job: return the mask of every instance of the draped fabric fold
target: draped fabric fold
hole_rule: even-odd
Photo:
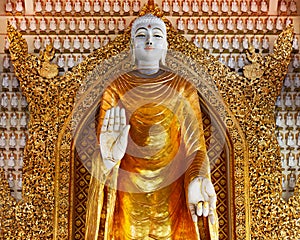
[[[210,177],[209,163],[207,158],[199,99],[196,88],[189,82],[176,74],[161,70],[151,78],[147,78],[135,71],[123,75],[115,79],[104,92],[100,104],[100,111],[97,129],[99,135],[105,112],[112,107],[118,106],[125,109],[127,120],[131,126],[129,136],[127,149],[124,157],[111,172],[107,172],[101,159],[100,152],[93,159],[93,167],[87,206],[86,231],[86,239],[112,239],[116,240],[139,239],[182,239],[197,240],[206,235],[206,239],[216,239],[217,231],[209,233],[209,229],[200,229],[193,223],[187,203],[187,186],[197,176]],[[207,218],[202,225],[208,226]]]

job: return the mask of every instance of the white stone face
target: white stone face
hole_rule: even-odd
[[[166,36],[158,23],[152,23],[147,26],[139,27],[134,34],[133,42],[133,46],[135,54],[135,58],[138,66],[143,62],[147,62],[151,65],[157,65],[162,58],[162,54],[166,49],[167,43]]]

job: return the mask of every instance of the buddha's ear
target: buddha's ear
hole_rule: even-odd
[[[162,51],[161,64],[164,65],[165,65],[165,61],[167,53],[168,47],[168,42],[166,41],[164,48]]]

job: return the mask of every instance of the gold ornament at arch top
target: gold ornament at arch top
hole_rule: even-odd
[[[209,86],[215,85],[225,105],[220,104],[217,96],[213,94],[211,98],[212,108],[224,110],[223,118],[227,127],[234,154],[234,163],[231,167],[234,175],[234,203],[232,207],[235,211],[231,216],[235,220],[231,239],[300,239],[300,212],[299,179],[296,186],[294,195],[286,203],[281,197],[281,168],[278,144],[275,136],[274,109],[275,98],[280,94],[283,79],[286,74],[292,48],[293,28],[289,27],[280,34],[274,47],[274,53],[263,58],[257,55],[248,55],[253,65],[249,68],[245,67],[245,77],[239,76],[220,63],[217,59],[195,46],[177,33],[152,0],[142,8],[140,16],[150,12],[166,21],[170,50],[181,53],[199,64],[211,80],[201,91],[213,92]],[[111,57],[122,58],[122,52],[129,51],[130,35],[130,28],[107,45],[91,54],[80,64],[62,76],[58,76],[54,66],[50,62],[51,50],[38,57],[28,53],[27,43],[20,33],[8,25],[8,35],[10,42],[10,51],[17,77],[20,81],[23,95],[27,98],[30,112],[29,135],[24,153],[23,186],[23,199],[17,203],[10,195],[8,183],[4,178],[4,172],[0,169],[0,235],[2,239],[72,239],[73,227],[73,198],[72,194],[74,186],[70,180],[74,178],[75,166],[69,164],[73,156],[70,151],[72,143],[71,115],[79,89],[84,92],[90,86],[84,85],[95,67],[106,60],[110,61]],[[255,69],[263,69],[258,75],[251,75]]]

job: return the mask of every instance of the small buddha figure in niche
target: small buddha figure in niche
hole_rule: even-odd
[[[296,69],[298,69],[300,66],[299,57],[295,55],[294,56],[292,62],[292,66]]]
[[[123,31],[124,31],[126,26],[126,22],[124,18],[119,18],[118,21],[118,31],[122,32]]]
[[[11,64],[10,63],[10,58],[9,57],[5,55],[3,58],[3,70],[7,71],[6,72],[10,71]]]
[[[228,13],[229,11],[229,7],[227,1],[228,0],[223,0],[221,3],[221,11],[224,13]]]
[[[132,4],[132,9],[134,13],[138,13],[140,10],[140,1],[138,0],[134,0]]]
[[[90,13],[91,11],[91,4],[89,0],[85,0],[84,2],[83,9],[85,13]]]
[[[200,42],[198,37],[196,36],[194,36],[193,40],[193,44],[197,47],[199,48],[200,46]]]
[[[260,49],[260,45],[258,37],[255,35],[252,40],[252,45],[254,48],[255,49]]]
[[[3,90],[6,89],[6,91],[9,87],[9,76],[5,73],[2,77],[2,88]]]
[[[296,122],[297,130],[300,126],[300,113],[298,112],[296,120]],[[298,134],[298,136],[299,136],[299,135]]]
[[[81,55],[77,56],[77,64],[78,64],[82,62],[84,58],[82,54],[79,54]]]
[[[15,10],[16,8],[16,11],[21,13],[24,9],[22,0],[17,0]]]
[[[3,153],[4,152],[0,152],[0,166],[2,169],[5,165],[4,158],[5,160]]]
[[[242,13],[247,13],[248,11],[248,5],[246,1],[247,0],[242,0],[240,4],[240,8]]]
[[[9,20],[10,25],[11,25],[15,28],[17,29],[17,22],[15,18],[14,17]]]
[[[11,98],[10,104],[12,108],[12,109],[16,110],[18,108],[19,102],[18,95],[14,92]]]
[[[95,49],[99,49],[101,47],[101,43],[100,38],[96,35],[93,40],[93,48]]]
[[[292,105],[292,101],[291,94],[288,93],[285,97],[284,105],[285,105],[287,109],[291,109]]]
[[[15,149],[17,144],[16,136],[14,132],[13,131],[10,135],[9,140],[9,148],[11,149]]]
[[[225,35],[222,39],[222,46],[223,50],[229,50],[230,46],[229,40],[227,36]]]
[[[108,30],[111,32],[115,31],[115,20],[112,18],[110,18],[108,22]]]
[[[212,46],[215,50],[219,50],[220,48],[220,43],[219,39],[216,35],[213,37],[213,41]]]
[[[291,0],[290,4],[289,5],[289,9],[292,14],[298,13],[297,12],[297,5],[295,1],[296,0]]]
[[[7,127],[7,117],[5,113],[2,113],[0,119],[0,128],[2,129],[6,129]]]
[[[10,117],[10,125],[11,129],[16,129],[17,125],[17,120],[18,120],[15,112],[13,112]]]
[[[96,27],[96,24],[94,18],[90,18],[88,22],[88,30],[92,32],[95,31]]]
[[[34,49],[38,51],[42,48],[41,47],[42,43],[41,44],[42,41],[40,37],[38,36],[37,35],[34,39]]]
[[[123,10],[125,15],[129,14],[130,8],[130,4],[128,0],[124,0],[123,3]]]
[[[285,80],[284,78],[284,83],[283,84],[285,88],[290,88],[291,86],[291,81],[289,75],[286,75]]]
[[[36,0],[35,3],[35,8],[34,8],[36,13],[41,13],[43,9],[42,10],[42,5],[41,0]],[[10,0],[9,1],[10,3]]]
[[[170,11],[170,4],[168,0],[164,0],[162,3],[162,9],[165,13],[169,13]]]
[[[245,28],[243,19],[242,18],[238,18],[237,20],[236,27],[238,31],[244,31]]]
[[[115,0],[113,4],[113,12],[117,14],[120,13],[121,8],[120,3],[120,1],[119,0]]]
[[[26,113],[23,112],[20,119],[20,128],[22,129],[26,129],[27,123],[27,118]]]
[[[68,35],[66,35],[63,41],[63,47],[65,52],[68,52],[69,51],[71,47],[71,43],[70,38]]]
[[[84,32],[86,29],[86,22],[84,18],[82,17],[79,22],[79,23],[78,27],[79,31]]]
[[[267,13],[268,11],[268,5],[266,1],[267,0],[262,0],[260,6],[260,11],[263,13]]]
[[[57,59],[57,64],[61,71],[62,69],[63,71],[63,69],[65,66],[65,59],[63,55],[59,55]]]
[[[203,42],[202,45],[204,49],[209,50],[211,46],[210,43],[210,41],[207,35],[203,38]]]
[[[6,142],[7,140],[5,135],[4,132],[2,132],[0,138],[0,148],[5,148],[6,146]]]
[[[297,110],[299,110],[300,104],[300,95],[298,92],[295,98],[295,105]]]
[[[94,167],[96,172],[106,169],[102,180],[93,175],[90,182],[90,194],[97,190],[99,194],[95,195],[90,195],[87,203],[86,226],[86,239],[98,239],[99,228],[104,227],[104,232],[111,231],[113,239],[118,239],[120,233],[129,239],[146,238],[162,239],[166,236],[171,239],[182,236],[188,239],[199,239],[199,231],[206,230],[202,228],[198,231],[196,227],[198,220],[208,216],[207,220],[214,224],[214,214],[216,195],[214,188],[209,177],[210,173],[203,131],[199,135],[198,130],[203,130],[197,90],[184,79],[176,74],[164,70],[159,67],[160,62],[164,63],[164,57],[167,49],[166,26],[162,20],[151,15],[146,15],[133,22],[131,35],[134,58],[137,69],[116,78],[105,91],[99,106],[100,110],[99,124],[97,126],[100,144]],[[157,156],[148,151],[143,156],[136,156],[125,153],[127,148],[136,152],[143,143],[139,146],[133,142],[136,137],[142,141],[147,139],[142,137],[144,133],[143,128],[154,127],[170,118],[173,123],[174,117],[178,120],[184,130],[187,123],[196,138],[185,141],[184,148],[191,146],[202,146],[188,151],[179,149],[179,143],[184,134],[177,134],[175,129],[182,129],[169,124],[165,125],[171,131],[158,128],[152,134],[155,139],[162,139],[162,145],[175,150],[175,155],[166,154],[166,151],[159,152]],[[104,184],[111,172],[116,171],[125,171],[131,174],[133,170],[137,172],[136,177],[129,176],[121,179],[119,174],[113,176],[116,187],[104,189]],[[193,153],[195,150],[197,155],[192,158],[192,165],[184,172],[184,176],[171,180],[189,159],[189,152]],[[109,204],[108,213],[102,214],[102,203],[106,195],[116,194],[118,196]],[[137,88],[135,94],[124,98],[124,88],[119,91],[120,84],[128,88],[134,84]],[[169,116],[169,110],[174,105],[187,111],[179,110]],[[142,113],[150,108],[150,112],[155,111],[155,116],[148,117]],[[126,120],[131,112],[141,117],[136,122],[134,117]],[[151,168],[153,160],[157,163],[158,158],[161,165],[155,167],[155,171]],[[142,102],[141,107],[135,113],[137,98]],[[112,218],[119,220],[105,225],[106,218]],[[158,146],[156,141],[150,143],[149,148]],[[149,100],[153,102],[153,96],[156,100],[154,104],[143,104]],[[189,116],[190,112],[196,111],[196,118]],[[205,202],[202,207],[198,205],[202,198]],[[127,191],[127,189],[139,189],[138,192]],[[102,221],[94,224],[96,219],[101,217]],[[169,199],[176,199],[176,203],[170,203]],[[172,158],[178,154],[178,162]],[[122,141],[113,140],[113,135]],[[164,174],[170,171],[170,161],[172,174]],[[144,50],[150,46],[153,51]],[[149,171],[153,179],[149,181]],[[159,184],[167,184],[162,189]],[[114,207],[118,207],[118,211],[113,211]],[[192,107],[184,107],[186,103]],[[111,125],[113,119],[116,126]],[[126,191],[118,191],[118,189],[126,189]],[[168,213],[161,216],[162,211]],[[202,197],[205,193],[209,198]],[[182,100],[182,95],[188,99]],[[158,86],[157,91],[152,87]],[[118,105],[120,98],[122,105]],[[127,220],[129,224],[122,224]],[[149,216],[149,207],[152,212]],[[182,94],[178,96],[179,89]],[[129,130],[131,138],[128,139]],[[146,178],[147,184],[143,184]],[[211,234],[217,233],[211,230]]]
[[[239,50],[240,46],[240,42],[238,37],[235,35],[232,40],[232,48],[235,50]]]
[[[203,13],[208,13],[209,11],[209,6],[207,0],[203,0],[202,2],[201,9]]]
[[[82,9],[82,4],[81,0],[76,0],[74,4],[74,9],[75,13],[80,13]]]
[[[293,128],[294,124],[294,122],[293,115],[289,112],[286,118],[286,126],[291,129]]]
[[[187,27],[188,31],[193,32],[195,29],[195,24],[193,18],[190,17],[187,21]]]
[[[280,128],[283,128],[284,127],[284,123],[282,117],[283,116],[279,113],[277,113],[276,120],[276,126]]]
[[[27,29],[27,22],[25,18],[23,17],[20,22],[19,27],[21,31],[26,31]]]
[[[279,9],[280,12],[285,13],[287,12],[287,4],[285,0],[281,0],[280,2]]]
[[[224,31],[225,27],[225,25],[223,19],[220,17],[217,21],[217,29],[220,31]]]
[[[233,0],[231,3],[231,12],[234,13],[238,13],[239,7],[238,9],[238,4],[236,0]]]
[[[100,18],[99,21],[99,30],[102,32],[104,32],[106,28],[106,20],[104,18]]]
[[[57,29],[57,25],[56,21],[53,17],[50,19],[49,26],[50,31],[56,31]]]
[[[26,98],[23,96],[21,96],[21,109],[24,110],[27,108],[28,104]]]
[[[285,20],[285,25],[286,27],[290,25],[291,24],[293,24],[293,20],[289,17]]]
[[[63,32],[66,30],[66,22],[64,18],[61,18],[59,22],[59,30]]]
[[[261,18],[258,18],[256,21],[256,30],[259,31],[263,31],[263,22]]]
[[[29,27],[30,31],[35,31],[37,28],[36,23],[37,25],[36,19],[35,18],[31,18],[30,20]]]
[[[43,32],[44,30],[45,32],[47,28],[47,24],[46,21],[44,17],[42,17],[39,22],[39,30]]]
[[[110,41],[110,39],[106,34],[103,39],[103,44],[102,42],[103,46],[107,45]]]
[[[242,39],[242,45],[244,50],[245,50],[249,48],[249,40],[245,35]]]
[[[183,13],[187,13],[185,14],[189,13],[190,9],[190,4],[187,0],[183,0],[182,5],[182,9]]]
[[[254,30],[254,23],[252,18],[248,18],[246,21],[246,29],[251,32],[252,31]]]
[[[54,9],[56,13],[61,13],[62,9],[62,2],[59,0],[57,0],[55,3]]]
[[[294,86],[296,89],[297,91],[300,86],[300,81],[299,74],[297,73],[294,78],[293,83],[294,81]]]
[[[11,13],[13,10],[13,6],[11,0],[7,0],[5,6],[5,10],[7,13]]]
[[[69,70],[73,68],[75,65],[75,60],[73,55],[71,53],[67,58],[67,66]]]
[[[269,16],[266,23],[266,29],[269,31],[273,31],[274,29],[274,25],[273,18],[272,20]]]
[[[89,51],[90,51],[91,45],[91,44],[90,40],[88,36],[85,36],[83,39],[83,46],[84,50]]]
[[[22,174],[20,174],[17,179],[17,189],[20,190],[22,189]]]
[[[185,29],[185,23],[183,18],[181,16],[177,21],[177,29],[180,31],[184,31]]]
[[[205,29],[205,25],[204,21],[202,17],[200,17],[197,22],[197,29],[200,31],[204,31]]]
[[[172,10],[174,14],[179,14],[180,8],[178,1],[179,0],[174,0],[172,3]]]
[[[199,13],[199,4],[197,0],[193,0],[192,3],[192,12],[195,13]]]
[[[220,54],[218,59],[222,64],[226,65],[225,57],[224,56]]]
[[[106,13],[110,13],[111,9],[111,4],[109,0],[105,0],[103,4],[103,11]]]
[[[76,30],[76,23],[74,18],[71,18],[69,22],[69,29],[72,33],[73,32]]]
[[[288,185],[291,189],[294,189],[296,185],[296,175],[293,173],[292,172],[289,176],[289,180]]]
[[[209,17],[208,21],[207,19],[207,25],[208,31],[210,31],[214,32],[215,30],[215,25],[214,21],[212,17]]]
[[[4,39],[4,51],[5,53],[9,53],[9,46],[10,44],[7,36],[5,36]]]
[[[217,0],[213,0],[211,4],[211,9],[213,13],[218,13],[219,11],[219,2]]]
[[[228,59],[227,66],[234,71],[236,67],[236,63],[235,59],[232,55],[231,53]]]
[[[299,49],[299,42],[298,37],[294,36],[292,44],[293,50],[294,50],[298,51]]]
[[[255,0],[251,0],[250,5],[250,11],[253,13],[257,13],[258,12],[258,8],[257,1]]]
[[[60,38],[56,35],[54,39],[53,40],[53,46],[55,50],[60,51],[60,50],[62,46],[62,44]]]
[[[65,8],[64,9],[66,13],[71,13],[72,11],[72,5],[71,0],[67,0],[65,4]]]
[[[230,17],[227,21],[226,27],[229,32],[232,32],[234,29],[234,23],[232,18]]]
[[[45,10],[47,13],[51,13],[53,9],[52,5],[52,1],[51,0],[47,0],[45,4]]]
[[[79,38],[77,34],[73,40],[73,49],[75,52],[79,52],[79,51],[81,47],[81,43]]]
[[[100,13],[101,8],[99,0],[95,0],[94,2],[93,0],[93,9],[94,13]]]
[[[17,78],[15,77],[17,76],[13,76],[12,81],[12,90],[15,91],[20,90],[19,87],[19,82]]]
[[[8,180],[9,186],[10,188],[14,188],[15,184],[14,182],[14,178],[11,172],[10,172],[8,176]]]
[[[19,157],[18,164],[18,165],[21,169],[23,166],[23,153],[21,153]]]

